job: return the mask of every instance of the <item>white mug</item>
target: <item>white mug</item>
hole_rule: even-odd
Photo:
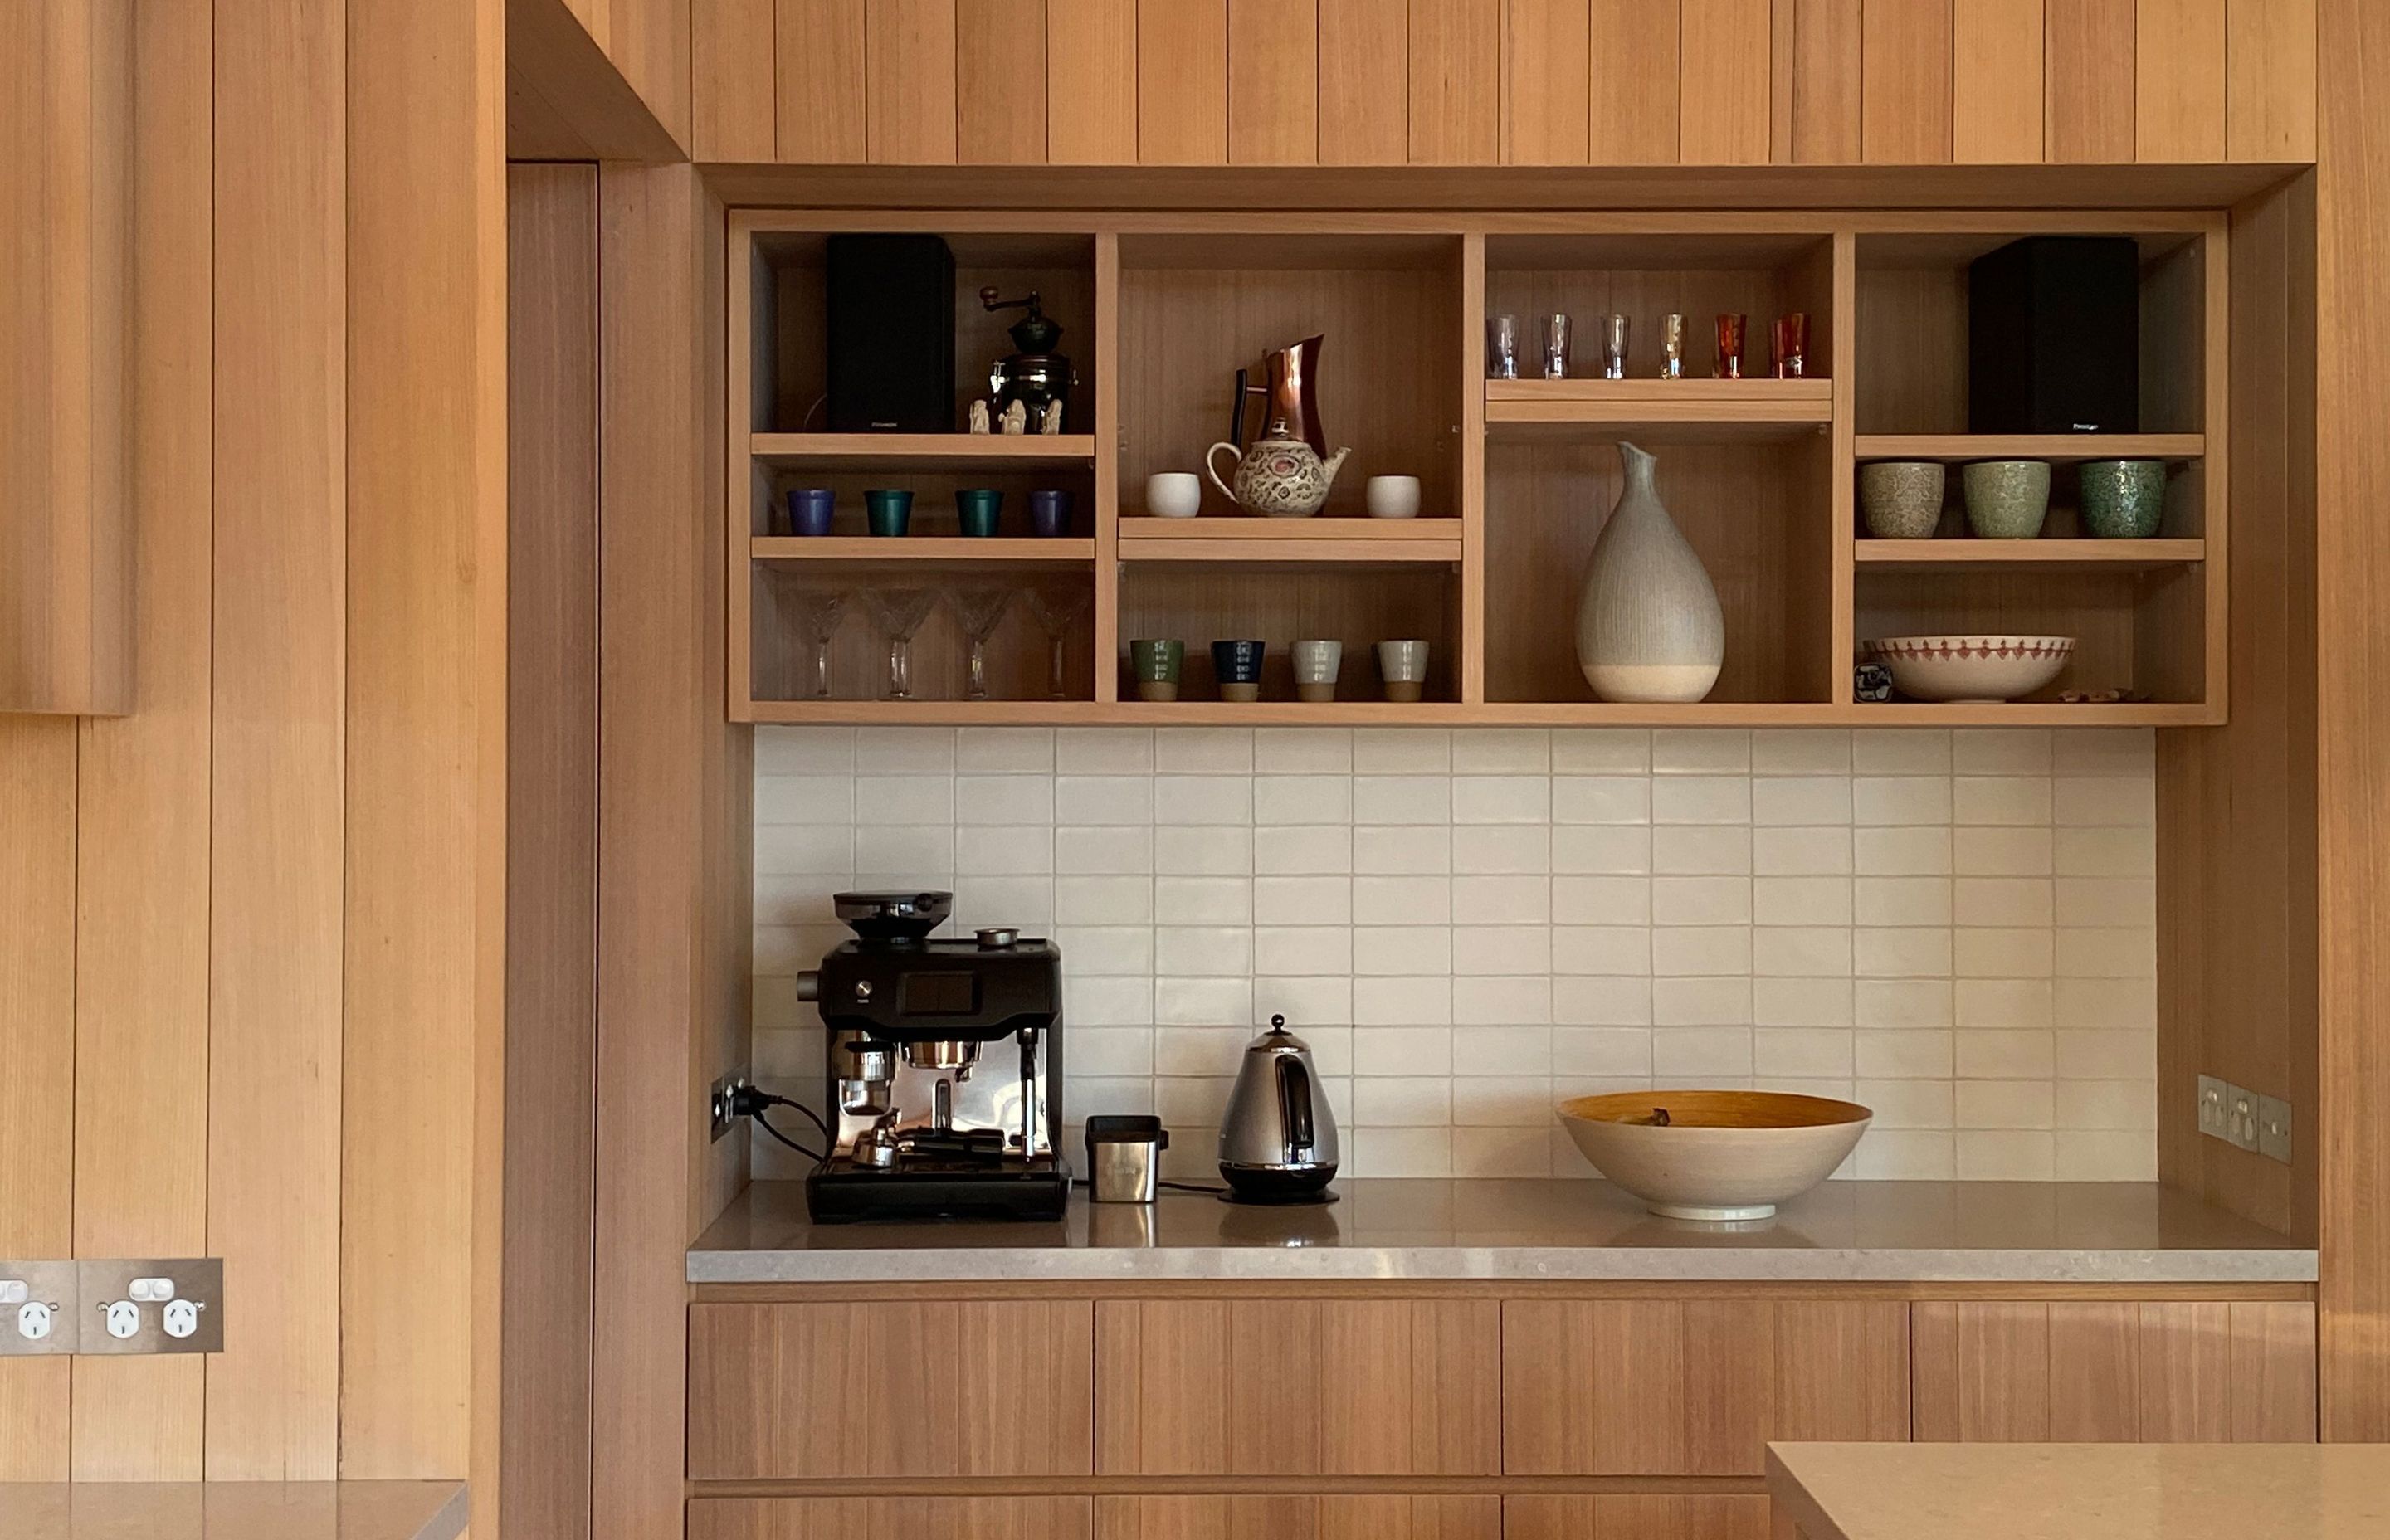
[[[1366,491],[1366,506],[1369,517],[1383,519],[1407,519],[1419,516],[1421,502],[1420,482],[1419,477],[1405,475],[1381,475],[1368,478]]]
[[[1165,472],[1150,475],[1146,483],[1146,508],[1150,515],[1166,518],[1191,518],[1199,513],[1201,502],[1201,481],[1196,474],[1189,472]]]
[[[1292,644],[1291,654],[1294,677],[1299,684],[1335,684],[1341,665],[1342,642],[1337,640],[1297,640]]]
[[[1416,702],[1423,698],[1430,645],[1425,639],[1381,640],[1376,647],[1384,696],[1389,701]]]

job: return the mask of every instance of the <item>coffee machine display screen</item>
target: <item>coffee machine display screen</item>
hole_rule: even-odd
[[[978,974],[967,971],[946,972],[909,972],[903,976],[900,996],[900,1012],[909,1017],[969,1016],[979,1010]]]

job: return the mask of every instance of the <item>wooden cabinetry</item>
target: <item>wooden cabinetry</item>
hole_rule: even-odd
[[[1764,1444],[1770,1440],[1900,1440],[1909,1432],[1908,1307],[1900,1303],[1715,1299],[1511,1301],[1503,1306],[1503,1471],[1514,1475],[1757,1475],[1764,1470]]]
[[[697,1479],[1078,1475],[1090,1469],[1093,1355],[1089,1301],[1057,1300],[815,1303],[700,1303],[690,1309],[689,1471]]]
[[[1503,1540],[1769,1540],[1770,1507],[1767,1497],[1744,1495],[1513,1495],[1504,1500]]]
[[[2296,1302],[2066,1303],[1921,1303],[1914,1307],[1915,1437],[1924,1441],[2042,1442],[2309,1442],[2317,1436],[2314,1307]]]
[[[1106,1475],[1491,1475],[1499,1469],[1501,1305],[1492,1300],[1239,1300],[1099,1301],[1096,1315],[1097,1379],[1104,1413],[1098,1429],[1096,1469]]]
[[[1494,1495],[1170,1495],[1102,1496],[1097,1499],[1095,1540],[1503,1540],[1503,1500]]]
[[[906,1537],[909,1540],[1091,1540],[1094,1499],[1085,1496],[999,1496],[901,1497],[700,1498],[688,1504],[687,1540],[862,1540],[867,1536]]]

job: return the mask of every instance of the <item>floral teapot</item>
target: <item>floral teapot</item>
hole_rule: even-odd
[[[1304,438],[1294,433],[1284,418],[1272,418],[1266,432],[1241,453],[1230,481],[1220,479],[1215,459],[1221,449],[1239,456],[1239,445],[1226,441],[1214,443],[1206,453],[1206,469],[1214,482],[1237,504],[1249,512],[1268,517],[1310,517],[1325,504],[1333,481],[1352,450],[1342,447],[1325,460]]]

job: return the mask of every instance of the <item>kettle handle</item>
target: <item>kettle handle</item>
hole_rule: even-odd
[[[1305,1064],[1291,1055],[1278,1057],[1278,1086],[1281,1116],[1290,1157],[1309,1153],[1315,1143],[1311,1077]]]
[[[1243,452],[1238,444],[1225,441],[1214,443],[1206,453],[1205,463],[1206,473],[1225,495],[1235,503],[1237,495],[1232,487],[1218,476],[1215,462],[1216,455],[1223,449],[1227,450],[1233,457],[1240,457]]]

